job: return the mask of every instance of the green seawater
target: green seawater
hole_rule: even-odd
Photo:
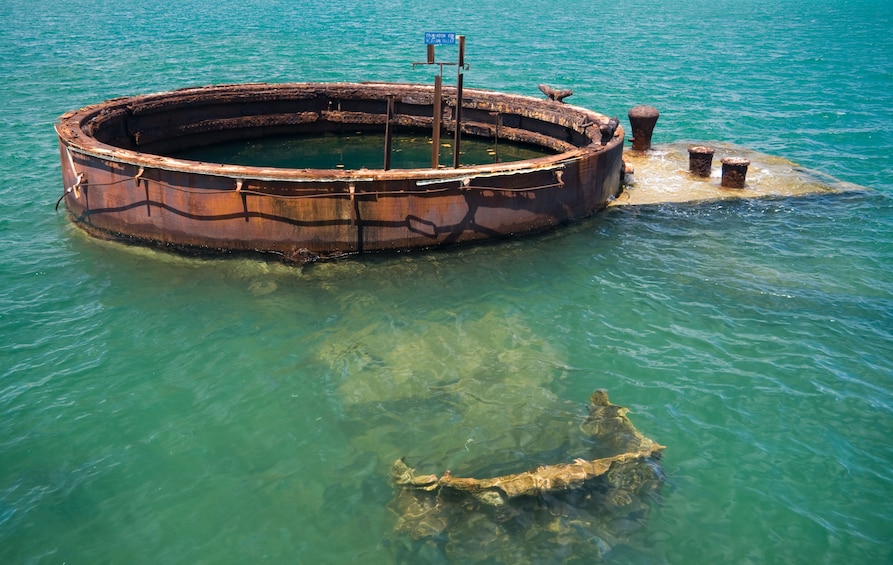
[[[283,135],[225,142],[187,149],[176,153],[174,157],[197,161],[264,167],[327,169],[382,169],[384,165],[386,140],[384,133],[354,132],[353,133],[313,135]],[[475,136],[466,136],[460,140],[460,166],[480,165],[540,158],[555,153],[534,146]],[[398,132],[393,135],[391,142],[390,165],[392,169],[430,168],[432,160],[432,138],[430,132]],[[442,140],[439,145],[439,164],[445,167],[453,167],[454,141],[451,135],[448,140]]]
[[[0,5],[0,442],[0,563],[701,563],[890,563],[893,559],[893,33],[893,4],[883,0],[772,1],[554,2],[264,1],[7,0]],[[612,208],[584,222],[532,238],[423,254],[380,256],[297,268],[246,259],[195,259],[94,240],[74,227],[56,200],[62,193],[59,152],[52,125],[61,113],[110,98],[206,84],[265,81],[392,81],[432,83],[435,70],[410,65],[424,59],[423,33],[436,29],[467,35],[465,86],[538,96],[539,82],[576,91],[568,101],[625,121],[628,108],[647,103],[662,111],[653,142],[729,142],[788,159],[866,190],[802,197]],[[561,441],[585,418],[587,397],[604,387],[643,433],[667,447],[661,462],[664,483],[643,512],[605,524],[570,518],[570,530],[519,518],[421,542],[396,533],[390,464],[401,455],[425,473],[477,474],[493,461],[520,471],[570,456]],[[455,58],[455,48],[443,46],[437,57]]]

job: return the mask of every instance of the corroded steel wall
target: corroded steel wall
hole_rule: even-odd
[[[178,150],[224,140],[292,133],[365,130],[378,131],[384,127],[388,96],[395,99],[394,125],[430,129],[433,119],[433,88],[420,85],[384,84],[251,84],[207,87],[112,100],[62,115],[56,125],[59,137],[66,205],[75,223],[94,235],[196,251],[260,251],[299,261],[363,252],[427,248],[536,232],[595,213],[619,192],[622,167],[623,130],[619,127],[603,137],[607,117],[588,110],[551,101],[478,90],[465,90],[461,126],[464,134],[495,136],[494,111],[500,115],[499,138],[547,146],[557,154],[532,160],[448,169],[379,170],[324,170],[263,168],[178,160],[164,155]],[[455,92],[445,88],[445,130],[454,130]]]

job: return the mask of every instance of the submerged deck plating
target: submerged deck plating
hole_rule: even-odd
[[[258,251],[300,261],[364,252],[427,248],[536,232],[593,214],[621,191],[623,130],[620,126],[604,136],[605,115],[552,101],[466,88],[462,106],[461,134],[494,138],[542,146],[557,154],[529,160],[454,168],[396,170],[282,169],[189,161],[164,156],[224,140],[249,139],[284,134],[382,130],[386,127],[431,128],[434,114],[433,88],[421,85],[340,84],[249,84],[205,87],[112,100],[62,115],[58,123],[66,206],[76,223],[94,235],[195,251],[213,252]],[[455,92],[446,88],[442,125],[448,131],[455,131]]]

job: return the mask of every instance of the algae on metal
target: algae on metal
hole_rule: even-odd
[[[383,319],[371,324],[347,324],[326,335],[317,352],[341,408],[349,417],[342,425],[357,451],[374,451],[390,462],[410,446],[417,457],[439,461],[454,468],[463,468],[482,453],[499,453],[494,462],[508,466],[525,460],[525,454],[563,447],[576,454],[584,452],[580,446],[568,446],[568,431],[572,426],[564,406],[553,390],[567,374],[567,352],[555,341],[539,335],[508,305],[480,314],[472,312],[419,312],[415,319]],[[389,296],[358,291],[344,294],[344,318],[355,319],[350,312],[389,301]]]
[[[399,323],[392,320],[384,320],[358,328],[349,326],[326,341],[318,356],[342,379],[337,384],[337,389],[345,405],[356,406],[371,403],[388,403],[411,398],[430,399],[433,394],[465,394],[470,391],[484,398],[500,398],[490,394],[488,389],[503,382],[530,387],[542,388],[551,381],[550,374],[536,367],[544,362],[559,365],[562,355],[548,340],[536,335],[519,316],[497,312],[489,312],[480,316],[449,315],[434,317],[419,316],[416,320]],[[354,294],[349,297],[348,311],[352,308],[363,308],[380,301],[376,296]]]
[[[345,416],[337,424],[361,463],[376,471],[374,481],[365,471],[361,482],[353,470],[337,468],[325,490],[357,492],[356,497],[373,497],[403,518],[406,527],[389,533],[382,542],[390,547],[397,562],[447,561],[526,563],[560,561],[567,551],[579,559],[599,557],[617,546],[635,549],[662,481],[656,456],[613,462],[606,473],[566,490],[551,490],[535,496],[516,496],[499,506],[487,504],[465,491],[441,488],[429,491],[401,487],[395,498],[389,464],[402,456],[423,475],[451,468],[454,477],[503,477],[547,465],[574,465],[577,459],[588,462],[638,450],[644,436],[628,425],[627,409],[603,401],[586,408],[585,403],[568,400],[562,393],[574,368],[560,339],[540,334],[511,302],[479,309],[464,303],[452,311],[427,310],[419,304],[410,318],[394,314],[369,323],[360,313],[370,308],[404,307],[403,286],[419,284],[419,261],[391,263],[393,287],[373,291],[360,284],[330,286],[321,283],[322,292],[333,292],[342,324],[320,327],[316,361],[333,394],[331,400]],[[326,279],[361,281],[370,264],[365,261],[322,264],[314,273],[326,272]],[[435,255],[423,259],[425,276],[434,280],[442,266]]]
[[[472,558],[476,547],[484,556],[489,551],[508,552],[501,559],[515,559],[510,556],[512,544],[491,542],[483,546],[468,542],[467,536],[475,537],[481,528],[494,534],[496,539],[522,535],[525,539],[542,535],[548,540],[588,545],[600,557],[621,537],[640,524],[648,510],[647,496],[658,489],[663,475],[657,462],[665,448],[639,432],[626,415],[629,409],[610,403],[606,391],[598,390],[590,398],[589,415],[578,429],[596,445],[591,453],[614,452],[609,456],[540,465],[533,470],[485,478],[459,478],[446,471],[441,475],[419,474],[401,457],[392,466],[392,477],[398,488],[394,509],[398,515],[395,531],[416,540],[429,539],[444,544],[444,551],[460,551],[455,557]]]
[[[815,194],[823,194],[866,189],[858,185],[844,182],[819,172],[810,170],[781,157],[766,154],[747,148],[725,143],[706,143],[675,142],[652,147],[647,151],[624,151],[624,161],[628,168],[633,168],[633,182],[627,182],[622,193],[610,202],[609,206],[695,203],[705,201],[752,198],[787,197],[799,197]],[[722,157],[742,157],[750,161],[744,189],[726,188],[721,187],[721,167],[718,163]],[[709,145],[716,150],[710,177],[701,177],[689,172],[689,157],[688,148],[693,145]]]

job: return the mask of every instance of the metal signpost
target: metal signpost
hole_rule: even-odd
[[[454,32],[425,32],[425,43],[427,47],[427,61],[423,63],[413,63],[413,66],[420,65],[438,65],[440,70],[435,79],[435,88],[433,106],[432,146],[432,157],[431,164],[432,168],[439,168],[440,135],[442,112],[442,77],[444,65],[457,65],[458,70],[457,79],[457,95],[455,116],[454,152],[453,167],[458,169],[459,165],[462,99],[463,91],[463,74],[467,67],[464,61],[465,37]],[[456,45],[458,42],[459,50],[457,63],[436,62],[435,57],[435,45]]]
[[[425,45],[456,45],[458,35],[454,32],[425,32]]]
[[[387,96],[387,104],[385,128],[384,170],[390,170],[391,166],[392,140],[392,123],[394,112],[394,96]]]

